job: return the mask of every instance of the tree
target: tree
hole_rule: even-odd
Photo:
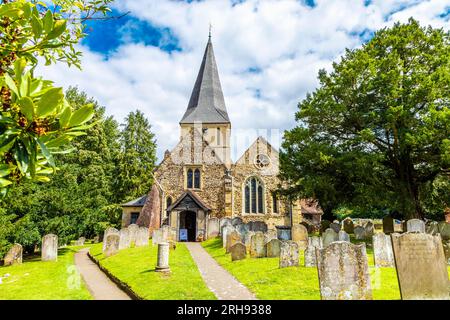
[[[148,193],[153,182],[153,178],[152,173],[155,166],[156,158],[156,142],[148,121],[142,112],[138,110],[130,113],[125,120],[124,128],[121,134],[121,140],[122,150],[119,162],[118,183],[117,191],[122,194],[123,200],[130,200]]]
[[[347,50],[341,61],[333,64],[333,70],[329,73],[323,70],[319,72],[320,87],[299,104],[299,110],[296,114],[297,127],[285,133],[280,159],[281,177],[292,186],[284,192],[303,197],[317,197],[328,216],[340,206],[346,206],[371,209],[383,207],[399,211],[407,218],[420,218],[443,210],[449,205],[450,145],[450,59],[449,32],[438,29],[420,27],[417,21],[411,19],[405,24],[396,23],[392,28],[385,28],[376,32],[372,40],[355,50]]]

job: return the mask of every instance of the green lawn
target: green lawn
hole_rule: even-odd
[[[220,238],[214,238],[206,241],[202,243],[203,247],[226,269],[251,290],[260,299],[268,299],[289,300],[293,299],[302,300],[313,300],[320,299],[320,294],[317,269],[303,267],[304,263],[304,257],[302,251],[300,255],[300,267],[278,268],[279,258],[268,258],[248,259],[232,262],[229,254],[225,254]],[[385,299],[400,299],[396,272],[394,268],[377,268],[373,267],[373,256],[372,249],[368,248],[367,250],[372,286],[373,298],[378,300]]]
[[[23,264],[19,265],[4,267],[0,267],[0,276],[4,279],[0,285],[0,300],[82,300],[91,299],[91,296],[85,287],[74,266],[74,253],[81,247],[66,247],[58,250],[58,262],[45,262],[41,261],[40,256],[36,256],[24,259]],[[5,278],[6,273],[11,276]]]
[[[138,247],[121,250],[115,255],[105,258],[102,253],[102,243],[91,246],[91,254],[99,261],[101,265],[107,269],[117,278],[129,285],[134,292],[144,299],[157,300],[199,300],[216,299],[214,295],[206,286],[188,250],[184,244],[178,242],[176,250],[170,250],[170,255],[169,262],[171,270],[171,275],[155,272],[157,256],[157,246],[152,246]]]

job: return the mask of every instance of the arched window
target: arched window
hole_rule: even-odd
[[[195,169],[194,174],[194,188],[199,189],[200,189],[200,171],[197,167],[197,169]]]
[[[172,204],[172,199],[169,195],[166,199],[166,209],[168,209]]]
[[[193,173],[192,169],[188,169],[187,174],[187,188],[193,188]]]
[[[252,177],[247,180],[245,184],[244,191],[244,207],[245,213],[254,213],[261,214],[265,212],[264,203],[264,189],[263,185],[260,180],[255,177]]]

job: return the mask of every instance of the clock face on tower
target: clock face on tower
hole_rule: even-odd
[[[261,169],[266,168],[271,165],[270,164],[271,162],[269,156],[268,156],[265,154],[259,154],[255,157],[254,164],[258,169]]]

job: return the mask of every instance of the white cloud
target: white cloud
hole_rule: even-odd
[[[206,44],[209,23],[213,23],[213,43],[228,110],[234,129],[249,128],[261,129],[270,128],[289,129],[295,124],[294,117],[298,102],[317,85],[317,73],[320,68],[330,69],[332,61],[338,58],[346,48],[360,47],[362,40],[356,35],[365,30],[375,30],[381,27],[391,25],[397,20],[405,22],[411,15],[422,23],[449,29],[450,21],[439,17],[448,7],[448,1],[374,0],[366,7],[363,0],[317,0],[314,8],[303,5],[301,1],[251,0],[232,6],[231,1],[222,0],[185,2],[161,0],[119,0],[114,6],[156,26],[170,28],[179,41],[182,52],[175,51],[170,54],[155,47],[138,44],[124,44],[106,60],[101,54],[91,52],[83,46],[83,72],[60,65],[40,69],[43,74],[63,86],[76,85],[107,107],[107,113],[115,116],[121,122],[127,113],[137,108],[145,112],[151,123],[158,140],[158,153],[160,160],[164,150],[174,147],[179,138],[178,122],[185,111]],[[257,68],[260,72],[248,72],[249,68]]]

